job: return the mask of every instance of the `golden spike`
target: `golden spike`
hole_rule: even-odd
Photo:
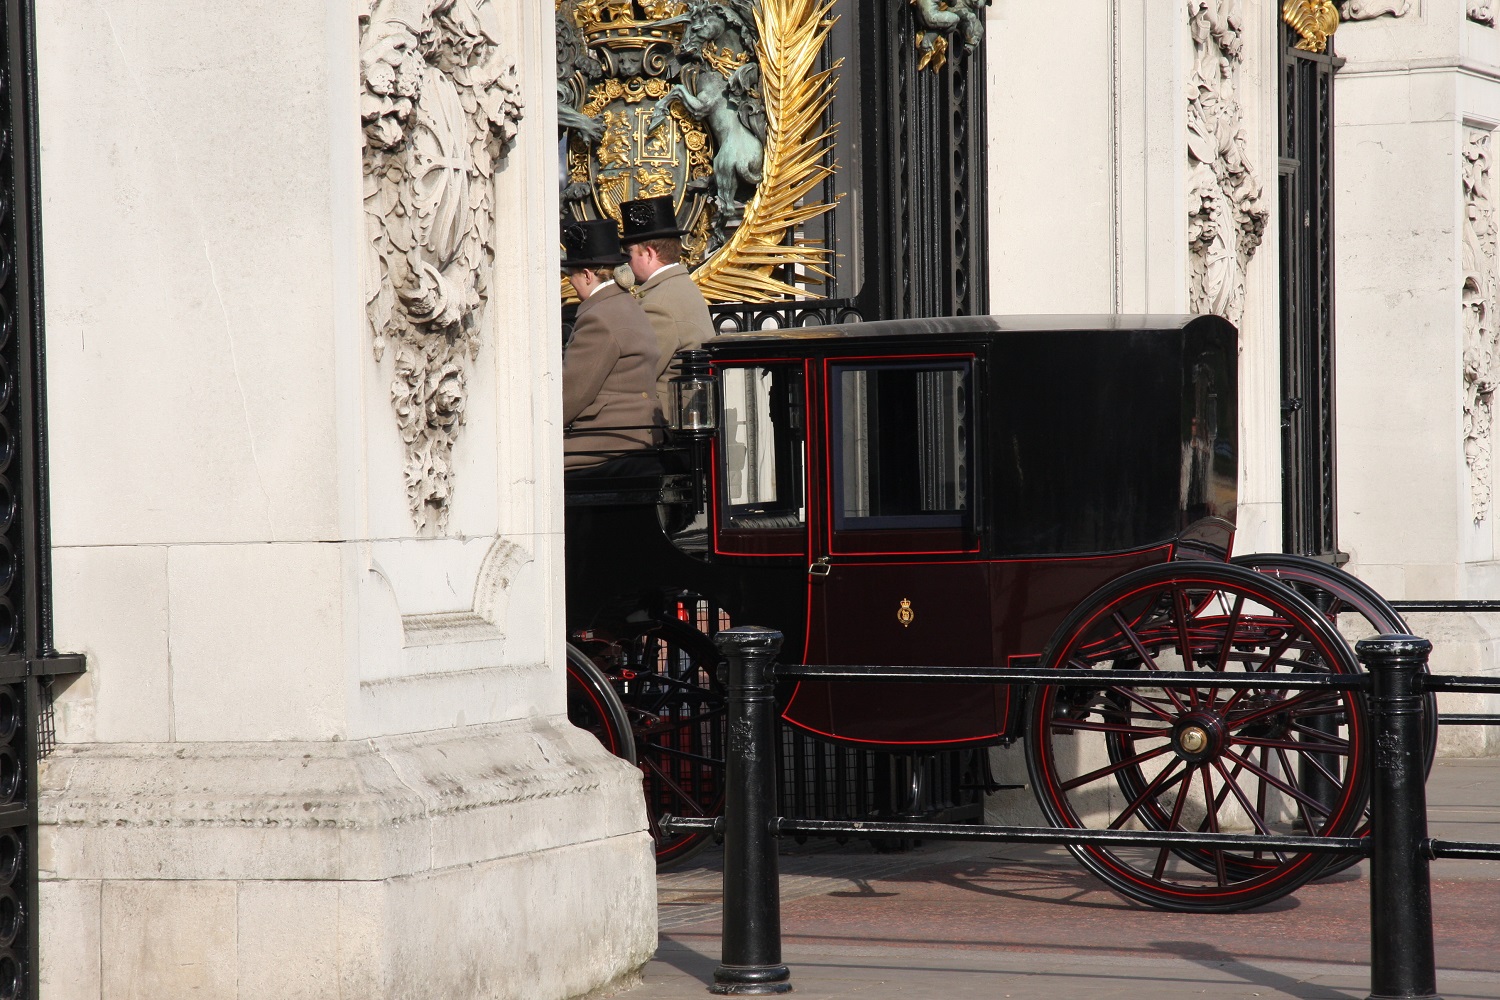
[[[784,243],[787,232],[834,208],[832,202],[803,203],[835,170],[827,161],[833,129],[822,130],[823,119],[834,95],[836,65],[825,71],[814,70],[834,21],[834,0],[762,0],[755,13],[760,35],[757,52],[767,119],[767,140],[761,183],[745,210],[743,220],[727,242],[692,274],[709,301],[729,302],[816,297],[800,287],[771,276],[773,271],[790,265],[825,275],[831,252],[825,247]]]

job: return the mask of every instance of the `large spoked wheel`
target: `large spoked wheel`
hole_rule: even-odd
[[[1232,562],[1272,577],[1308,599],[1332,622],[1352,647],[1358,640],[1385,634],[1410,634],[1409,627],[1396,609],[1370,586],[1347,572],[1309,557],[1287,554],[1252,554],[1235,558]],[[1435,760],[1438,732],[1436,695],[1424,694],[1424,735],[1426,768],[1429,774]],[[1361,859],[1356,856],[1333,856],[1322,873],[1325,877],[1357,864]],[[1367,816],[1355,836],[1368,836],[1369,824]]]
[[[567,674],[567,716],[573,725],[592,733],[609,752],[634,764],[638,763],[633,733],[628,713],[606,674],[581,650],[571,643],[566,643]]]
[[[600,670],[623,709],[636,762],[642,772],[648,820],[655,843],[659,868],[682,862],[710,843],[712,834],[696,832],[666,836],[657,823],[665,813],[681,816],[719,816],[723,810],[726,712],[725,692],[715,672],[720,658],[710,638],[680,620],[666,616],[660,620],[643,623],[621,638],[579,637],[577,645]],[[570,701],[570,719],[583,726],[573,715]]]
[[[1357,668],[1349,648],[1329,622],[1306,600],[1274,580],[1248,569],[1206,562],[1176,562],[1129,573],[1093,594],[1063,621],[1042,657],[1043,668],[1095,669],[1102,674],[1099,687],[1039,686],[1032,695],[1027,736],[1027,764],[1041,809],[1055,825],[1065,828],[1349,837],[1360,824],[1368,798],[1364,763],[1369,727],[1362,702],[1348,691],[1276,688],[1276,674],[1352,675]],[[1069,845],[1078,860],[1122,894],[1155,907],[1186,912],[1226,912],[1263,905],[1292,891],[1324,870],[1329,855],[1256,849],[1184,849]],[[1229,688],[1208,683],[1191,689],[1110,685],[1109,673],[1187,670],[1266,675],[1266,687]]]

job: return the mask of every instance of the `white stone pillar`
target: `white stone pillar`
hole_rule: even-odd
[[[373,258],[364,184],[360,13],[396,6],[395,20],[429,17],[425,2],[181,4],[159,0],[39,0],[39,27],[57,644],[88,654],[89,672],[59,696],[59,749],[44,763],[41,838],[43,993],[52,1000],[194,995],[218,997],[571,998],[632,973],[655,949],[654,871],[637,773],[566,722],[563,689],[555,96],[551,10],[529,0],[467,0],[448,12],[471,37],[517,63],[525,118],[493,181],[495,268],[480,267],[489,299],[473,313],[477,352],[467,366],[466,416],[453,446],[447,529],[414,526],[392,388],[397,378],[395,344],[377,362],[366,301]]]
[[[1469,17],[1469,0],[1346,4],[1350,15],[1336,37],[1347,63],[1336,77],[1337,287],[1340,537],[1354,571],[1392,599],[1500,598],[1500,564],[1495,561],[1496,512],[1486,496],[1492,476],[1482,461],[1466,461],[1466,353],[1481,378],[1494,379],[1496,316],[1495,212],[1498,197],[1493,131],[1500,122],[1500,32]],[[1500,621],[1485,615],[1409,616],[1414,632],[1435,639],[1434,669],[1449,672],[1500,672]],[[1500,750],[1500,734],[1484,728],[1443,730],[1445,754]],[[1470,407],[1475,459],[1489,452],[1494,430],[1486,407]],[[1494,711],[1482,698],[1455,698],[1443,704],[1449,710]]]

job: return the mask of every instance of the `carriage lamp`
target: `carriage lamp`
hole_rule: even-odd
[[[680,371],[670,382],[673,430],[694,437],[707,437],[715,431],[717,414],[717,384],[710,371],[708,351],[687,349],[674,355],[680,364]]]

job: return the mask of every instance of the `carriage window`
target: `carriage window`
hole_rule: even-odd
[[[799,529],[805,524],[803,387],[801,367],[781,366],[726,367],[722,372],[724,420],[721,435],[727,517],[723,526],[728,529]]]
[[[960,527],[970,510],[969,449],[969,368],[967,364],[938,366],[834,367],[832,384],[834,416],[835,526],[839,529],[925,527]]]

